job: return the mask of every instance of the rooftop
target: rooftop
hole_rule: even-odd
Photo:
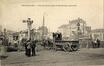
[[[104,32],[104,29],[95,29],[90,32]]]
[[[81,23],[85,23],[86,25],[86,22],[81,18],[77,18],[79,19],[75,19],[71,21],[69,21],[69,24],[72,23],[70,24],[75,23],[79,23],[77,22]]]
[[[64,28],[70,25],[68,24],[64,24],[58,27],[59,28]]]

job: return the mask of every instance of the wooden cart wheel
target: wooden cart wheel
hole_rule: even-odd
[[[76,45],[72,45],[71,47],[73,51],[77,51],[78,50],[78,46]]]
[[[63,49],[66,53],[67,49],[67,45],[66,44],[62,46]]]
[[[72,51],[71,44],[72,43],[69,43],[67,44],[68,48],[67,46],[67,51],[70,52]]]

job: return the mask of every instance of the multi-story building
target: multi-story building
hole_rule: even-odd
[[[90,35],[89,32],[91,31],[91,27],[87,26],[85,21],[83,19],[79,18],[71,21],[69,21],[69,24],[61,25],[58,29],[60,33],[61,31],[63,38],[70,39],[68,40],[72,39],[70,40],[74,39],[77,39],[87,37],[88,39]]]
[[[62,38],[65,39],[69,39],[70,35],[70,28],[69,24],[63,24],[65,25],[61,25],[58,29],[60,29],[58,31],[62,33]]]
[[[98,39],[102,41],[104,41],[104,29],[95,29],[91,31],[91,35],[92,39]]]
[[[84,34],[85,33],[85,29],[86,23],[85,21],[79,18],[71,21],[69,21],[70,26],[69,24],[71,32],[71,36],[73,34],[78,34],[78,30],[80,34]]]
[[[37,31],[39,33],[37,37],[41,39],[40,40],[43,38],[46,39],[48,34],[48,28],[46,26],[42,26],[38,28]]]

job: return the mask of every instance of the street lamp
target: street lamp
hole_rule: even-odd
[[[28,33],[28,41],[31,37],[31,25],[33,24],[33,20],[31,20],[31,18],[26,19],[28,20],[23,20],[23,23],[27,23]]]
[[[78,21],[77,26],[78,38],[79,39],[80,27],[80,23]]]

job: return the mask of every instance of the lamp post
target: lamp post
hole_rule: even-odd
[[[77,25],[77,29],[78,35],[78,39],[79,41],[79,37],[80,29],[80,23],[78,21]]]
[[[27,23],[28,33],[28,41],[31,37],[31,26],[33,22],[34,21],[30,19],[32,18],[28,18],[27,20],[23,20],[23,23]]]
[[[44,40],[45,36],[44,38],[44,34],[45,24],[45,16],[43,16],[43,25],[42,36],[42,40]]]
[[[80,19],[77,24],[77,31],[78,35],[77,38],[78,36],[78,40],[79,42],[80,34],[79,36],[80,32]],[[78,44],[78,48],[80,48],[80,44]]]

